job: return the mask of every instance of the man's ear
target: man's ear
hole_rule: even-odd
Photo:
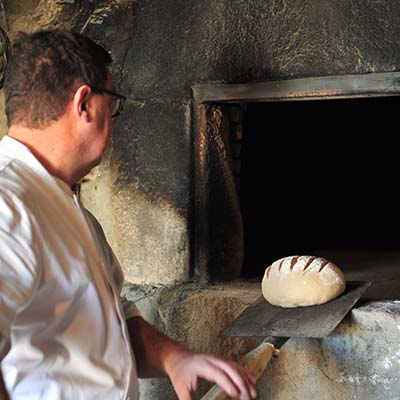
[[[76,91],[74,95],[73,102],[73,110],[75,114],[78,118],[84,118],[88,123],[91,119],[90,107],[91,89],[88,85],[81,85]]]

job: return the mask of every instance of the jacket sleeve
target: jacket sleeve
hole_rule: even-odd
[[[121,294],[124,283],[124,276],[122,268],[119,262],[107,240],[104,232],[100,224],[93,214],[86,209],[85,208],[85,213],[91,224],[95,233],[96,239],[104,260],[106,261],[106,266],[120,297],[120,301],[125,320],[135,316],[140,316],[140,312],[133,301],[129,300]]]
[[[29,212],[18,198],[0,192],[0,361],[7,353],[11,344],[11,327],[17,315],[30,301],[35,291],[39,281],[40,273],[40,251],[37,246],[37,236]]]
[[[125,320],[127,320],[132,317],[139,316],[141,315],[139,311],[134,302],[130,300],[125,296],[121,295],[121,304],[124,312]],[[121,293],[124,281],[122,269],[114,253],[109,246],[110,256],[112,259],[113,270],[115,274],[121,276],[119,285],[120,289],[120,293]]]

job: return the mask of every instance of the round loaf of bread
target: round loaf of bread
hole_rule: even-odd
[[[313,256],[291,256],[280,259],[276,261],[266,269],[262,282],[262,293],[265,299],[271,304],[278,306],[287,308],[316,305],[325,303],[337,297],[344,291],[346,284],[344,275],[340,268],[331,262],[325,259]]]

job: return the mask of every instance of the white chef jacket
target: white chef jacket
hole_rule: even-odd
[[[138,399],[138,387],[135,360],[130,344],[125,319],[139,314],[133,303],[121,301],[119,296],[123,282],[122,271],[107,242],[99,223],[82,205],[66,183],[50,175],[27,147],[6,135],[0,142],[0,361],[5,383],[12,400],[97,400]]]

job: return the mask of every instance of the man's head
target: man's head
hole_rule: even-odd
[[[13,43],[10,61],[6,70],[5,79],[6,111],[9,125],[8,136],[26,145],[51,174],[60,178],[70,185],[78,181],[94,167],[99,164],[111,134],[113,124],[112,120],[122,109],[126,97],[113,92],[112,76],[108,66],[111,62],[111,57],[103,48],[80,34],[59,30],[36,32],[32,34],[21,34]]]
[[[60,30],[53,30],[49,31],[40,31],[30,34],[20,33],[13,42],[10,59],[6,71],[4,89],[6,97],[6,112],[9,125],[21,125],[29,128],[40,129],[59,119],[64,113],[67,105],[72,99],[77,89],[82,85],[86,85],[92,88],[103,88],[108,80],[108,66],[112,61],[111,57],[106,50],[81,34]]]

